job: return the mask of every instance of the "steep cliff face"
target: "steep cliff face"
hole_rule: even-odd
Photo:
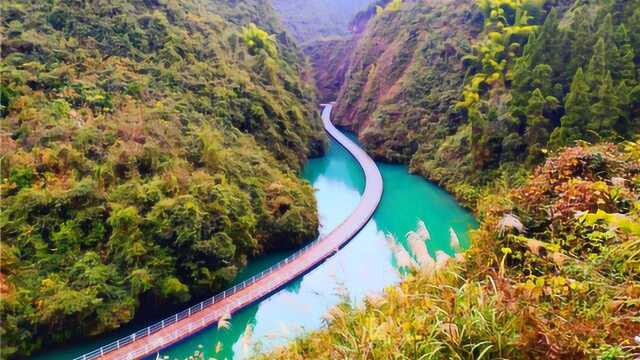
[[[312,75],[321,102],[335,101],[344,83],[345,77],[354,56],[354,52],[368,23],[376,14],[376,6],[385,5],[390,0],[379,0],[371,4],[365,9],[357,13],[349,23],[347,27],[349,32],[347,36],[334,36],[313,41],[307,44],[304,48],[304,53],[309,59],[311,63]]]
[[[276,10],[282,18],[287,31],[295,38],[298,43],[303,44],[304,54],[309,58],[311,65],[310,80],[314,81],[321,103],[335,100],[344,80],[359,34],[364,30],[369,19],[375,15],[375,3],[387,3],[389,0],[380,0],[376,2],[369,0],[324,0],[308,1],[274,0],[273,3]]]
[[[327,102],[334,101],[342,86],[352,58],[353,50],[357,43],[357,38],[353,37],[319,40],[311,43],[304,48],[304,52],[309,58],[312,68],[312,73],[320,102]]]
[[[443,134],[453,133],[462,122],[462,115],[453,106],[458,97],[465,75],[462,58],[469,49],[473,40],[482,29],[482,19],[478,11],[473,9],[473,0],[458,1],[422,1],[406,3],[397,11],[384,11],[372,19],[359,39],[346,75],[345,83],[340,92],[334,118],[336,123],[357,132],[367,149],[378,158],[393,161],[408,162],[421,143],[428,143],[441,140]]]

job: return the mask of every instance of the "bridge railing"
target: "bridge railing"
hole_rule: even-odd
[[[197,313],[208,307],[225,299],[231,296],[262,279],[276,270],[296,259],[323,239],[320,237],[305,246],[286,258],[257,274],[232,287],[182,311],[127,336],[112,342],[99,348],[75,358],[74,360],[92,360],[100,357],[140,339],[144,338]],[[216,312],[213,317],[207,317],[207,321],[202,320],[200,328],[216,317],[223,316]],[[184,335],[184,329],[180,328],[173,332],[171,337]],[[137,357],[137,352],[133,352],[129,354]]]

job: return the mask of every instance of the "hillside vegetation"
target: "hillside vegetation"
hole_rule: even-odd
[[[451,133],[465,120],[462,112],[453,108],[452,104],[458,99],[465,75],[462,60],[465,52],[471,50],[471,42],[482,29],[482,16],[473,8],[473,1],[424,1],[403,4],[400,9],[383,11],[370,21],[358,43],[343,86],[339,94],[334,118],[337,123],[356,131],[367,150],[378,158],[398,162],[408,162],[421,145],[427,146]]]
[[[356,58],[355,50],[365,29],[369,21],[375,17],[377,9],[390,1],[388,0],[379,0],[370,4],[367,8],[356,13],[352,20],[349,23],[349,35],[335,36],[315,40],[304,45],[303,52],[310,60],[313,78],[320,102],[331,102],[336,100],[341,89],[345,82],[345,78],[351,64]]]
[[[305,68],[300,53],[280,27],[267,1],[255,0],[236,2],[218,0],[162,1],[15,1],[1,2],[2,59],[0,63],[0,162],[1,176],[0,255],[1,358],[26,356],[46,345],[101,334],[133,319],[143,302],[147,311],[211,294],[228,285],[248,259],[270,250],[295,247],[317,236],[318,218],[312,188],[296,175],[308,156],[322,154],[324,142],[312,90],[300,80]]]
[[[312,72],[318,95],[318,100],[323,103],[335,101],[336,97],[344,82],[345,76],[353,55],[353,48],[356,44],[357,40],[353,38],[337,38],[335,39],[318,40],[304,47],[304,53],[310,60],[313,70]]]
[[[424,1],[394,1],[379,9],[358,41],[337,103],[335,121],[357,132],[366,149],[380,159],[410,164],[411,170],[444,185],[479,215],[480,227],[471,233],[471,249],[447,265],[435,258],[420,262],[420,253],[395,248],[397,261],[412,269],[402,283],[356,306],[347,301],[328,312],[326,328],[300,338],[267,357],[279,359],[337,358],[408,359],[634,359],[640,356],[640,145],[637,139],[640,122],[640,1],[602,1],[484,0],[470,1]]]
[[[322,103],[335,101],[338,93],[344,82],[345,75],[349,65],[352,60],[353,50],[357,44],[358,36],[364,29],[369,19],[375,15],[376,4],[389,2],[386,0],[320,0],[308,1],[274,0],[274,6],[282,18],[287,31],[303,46],[303,51],[311,63],[311,70],[309,80],[313,80],[318,94],[318,100]]]
[[[355,306],[346,301],[328,312],[326,328],[298,339],[264,358],[273,359],[334,359],[338,358],[401,359],[634,359],[640,356],[640,342],[636,339],[640,331],[640,142],[630,142],[619,146],[604,144],[593,146],[581,145],[565,149],[548,160],[518,186],[504,182],[497,183],[491,194],[481,199],[477,208],[482,220],[479,229],[472,232],[472,246],[461,262],[450,262],[447,267],[438,260],[420,261],[423,267],[412,267],[412,272],[399,286],[386,289],[383,295],[367,298],[362,306]],[[408,257],[405,250],[396,255],[399,264]]]
[[[630,139],[638,131],[640,103],[638,81],[638,62],[640,11],[637,1],[614,1],[603,3],[572,1],[427,1],[404,1],[397,8],[381,11],[370,21],[358,43],[339,95],[334,118],[336,122],[357,132],[366,149],[380,159],[411,164],[411,170],[448,187],[472,206],[477,194],[471,194],[467,185],[476,186],[490,182],[502,173],[515,173],[522,163],[529,169],[544,160],[546,152],[571,144],[578,139],[593,141]]]
[[[463,114],[451,106],[458,98],[465,74],[462,61],[465,52],[470,50],[472,41],[482,29],[482,17],[473,6],[473,1],[447,2],[426,1],[406,4],[397,9],[383,11],[371,20],[360,39],[347,74],[345,83],[340,92],[334,118],[336,122],[357,131],[366,148],[378,158],[399,162],[408,162],[421,144],[428,145],[454,131],[464,120]]]

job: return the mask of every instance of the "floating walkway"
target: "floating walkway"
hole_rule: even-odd
[[[383,188],[382,177],[374,161],[357,145],[333,126],[330,120],[332,105],[324,106],[322,114],[323,125],[327,133],[349,152],[357,161],[363,170],[366,182],[365,189],[361,199],[355,210],[336,228],[328,234],[309,244],[294,254],[259,274],[219,294],[162,321],[119,340],[76,358],[75,360],[102,359],[137,359],[149,356],[202,330],[217,323],[219,319],[226,317],[280,289],[287,284],[315,267],[334,254],[358,233],[368,222],[378,206],[382,196]]]

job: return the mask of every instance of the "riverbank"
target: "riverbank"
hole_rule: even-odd
[[[458,205],[452,197],[440,188],[418,176],[409,174],[405,166],[395,164],[377,163],[386,185],[382,200],[372,219],[359,234],[334,256],[315,269],[268,298],[237,313],[230,319],[228,328],[210,328],[160,353],[161,357],[167,356],[171,359],[186,359],[198,351],[206,358],[244,359],[263,351],[267,351],[321,327],[329,310],[346,299],[361,304],[367,296],[380,293],[387,287],[398,284],[401,272],[384,234],[390,234],[398,240],[398,244],[408,249],[404,236],[408,231],[415,230],[417,221],[424,220],[433,238],[429,241],[429,250],[434,257],[436,251],[443,251],[451,255],[449,227],[453,228],[459,235],[463,248],[469,245],[468,229],[477,225],[471,214]],[[362,174],[353,160],[337,143],[332,142],[325,157],[310,160],[304,171],[304,177],[315,187],[322,235],[338,224],[356,206],[363,188]],[[348,134],[355,142],[355,137]]]
[[[453,255],[449,245],[449,226],[458,233],[464,247],[469,243],[467,228],[477,225],[471,214],[462,209],[449,194],[418,176],[409,174],[405,165],[378,163],[384,182],[394,185],[386,187],[381,202],[372,219],[354,239],[334,256],[316,268],[269,297],[238,312],[231,317],[228,328],[211,327],[161,352],[161,356],[168,356],[172,359],[186,359],[199,349],[208,357],[238,359],[249,357],[258,350],[266,351],[322,326],[324,317],[330,308],[347,298],[360,304],[367,295],[381,293],[383,289],[400,281],[399,270],[384,234],[391,234],[408,248],[403,235],[415,229],[417,220],[424,220],[431,233],[430,252],[441,250]],[[364,188],[364,181],[362,171],[352,157],[336,142],[332,141],[325,156],[310,160],[304,168],[303,177],[313,185],[320,215],[320,235],[325,235],[343,221],[357,206]],[[289,254],[275,254],[253,260],[245,274],[247,278],[279,261]],[[77,356],[80,352],[68,348],[65,353],[53,352],[37,360],[61,360]],[[357,141],[352,135],[348,135],[352,140]]]
[[[472,246],[464,255],[464,260],[435,273],[418,269],[399,284],[361,306],[345,301],[332,310],[328,325],[321,330],[298,338],[276,352],[263,355],[263,359],[316,359],[375,358],[546,359],[634,359],[640,356],[640,328],[638,324],[640,289],[640,208],[638,189],[640,162],[640,142],[631,142],[622,147],[609,144],[568,148],[551,158],[528,177],[523,185],[513,188],[504,188],[480,198],[479,209],[482,216],[479,229],[472,232]]]

